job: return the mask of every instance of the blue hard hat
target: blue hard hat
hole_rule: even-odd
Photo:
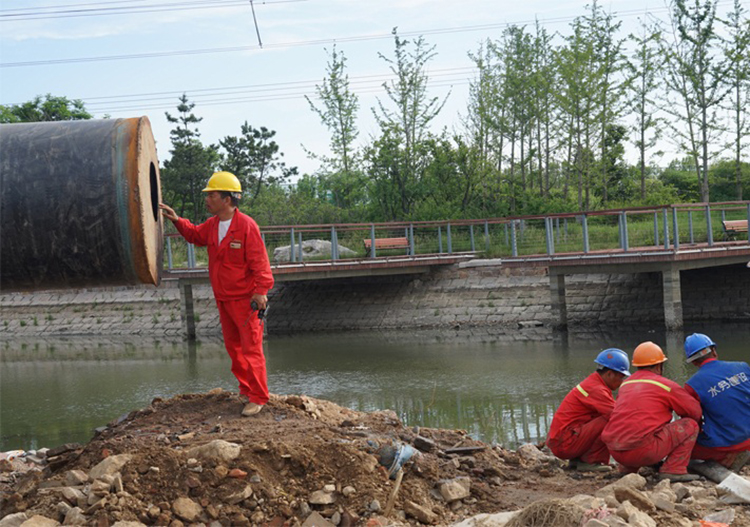
[[[622,373],[626,376],[630,376],[629,365],[629,360],[627,354],[622,350],[615,348],[609,348],[599,353],[594,362],[599,365],[613,370]]]
[[[715,342],[712,341],[711,338],[704,334],[698,333],[694,333],[686,338],[684,345],[687,360],[690,361],[699,357],[701,355],[696,355],[701,351],[712,346],[716,346]]]

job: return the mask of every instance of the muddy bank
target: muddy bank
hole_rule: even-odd
[[[251,525],[438,525],[505,525],[511,515],[480,517],[524,509],[507,525],[590,525],[695,526],[708,514],[729,510],[735,516],[731,526],[750,527],[748,506],[723,504],[713,483],[669,484],[640,476],[573,472],[535,445],[525,445],[515,451],[473,440],[464,431],[404,427],[393,412],[358,413],[326,401],[300,396],[275,396],[259,416],[240,418],[242,403],[234,394],[218,389],[205,394],[186,394],[167,400],[155,399],[151,405],[110,423],[85,445],[68,445],[45,452],[31,463],[0,462],[0,526],[57,524],[109,526],[120,525],[204,525],[208,526]]]

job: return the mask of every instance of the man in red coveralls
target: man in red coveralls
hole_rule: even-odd
[[[196,226],[186,219],[179,217],[172,208],[164,204],[159,204],[164,216],[172,221],[182,236],[190,243],[200,246],[207,246],[209,261],[209,276],[218,308],[225,345],[232,362],[231,370],[239,382],[239,392],[248,400],[241,414],[247,416],[258,414],[269,399],[265,359],[262,346],[263,322],[258,316],[260,311],[266,309],[268,292],[273,286],[274,282],[266,249],[257,222],[237,209],[241,193],[241,186],[237,177],[228,172],[215,172],[204,189],[206,208],[213,216],[203,223]]]
[[[600,436],[615,405],[612,393],[619,388],[624,379],[630,375],[627,353],[619,349],[611,348],[601,352],[594,361],[600,367],[568,393],[555,413],[546,442],[550,449],[558,458],[571,460],[571,468],[581,471],[601,471],[610,470],[609,462],[610,454]]]
[[[622,383],[614,409],[602,433],[602,438],[613,458],[621,464],[620,472],[637,472],[640,467],[656,464],[665,459],[659,470],[659,477],[673,482],[695,480],[698,476],[687,473],[687,466],[699,432],[699,423],[702,414],[700,404],[678,384],[662,376],[664,363],[668,360],[660,347],[652,342],[644,342],[634,349],[632,364],[639,369],[628,380]],[[683,418],[672,422],[672,412]]]

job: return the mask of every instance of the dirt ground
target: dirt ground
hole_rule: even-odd
[[[389,517],[402,523],[447,525],[481,513],[516,510],[539,500],[591,494],[620,476],[571,472],[562,463],[541,453],[537,458],[471,439],[465,431],[404,427],[393,411],[359,413],[326,401],[300,396],[274,396],[261,413],[252,417],[240,417],[243,402],[235,395],[218,389],[206,394],[184,394],[168,400],[155,399],[152,404],[103,429],[87,444],[55,449],[45,470],[0,479],[0,518],[18,512],[58,519],[61,494],[70,470],[77,469],[87,472],[110,455],[131,454],[133,458],[119,469],[123,491],[105,497],[100,508],[86,511],[90,525],[108,526],[120,521],[139,521],[148,525],[182,525],[218,522],[224,525],[300,525],[314,512],[342,527],[349,525],[385,525],[383,515],[396,482],[386,474],[389,464],[382,447],[412,445],[416,452],[403,467],[403,477]],[[242,446],[239,455],[231,461],[192,459],[187,450],[219,439]],[[447,502],[438,490],[439,481],[468,477],[471,494],[459,500]],[[201,506],[200,520],[188,521],[175,512],[175,501],[186,496]],[[659,526],[680,525],[667,514],[659,516]],[[737,517],[733,527],[750,527],[750,519]],[[426,513],[415,512],[408,502],[420,506]]]

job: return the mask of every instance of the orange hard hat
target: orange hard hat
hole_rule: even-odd
[[[640,344],[636,347],[633,353],[632,365],[636,367],[645,367],[659,364],[668,360],[661,348],[656,344],[650,341],[648,341]]]

